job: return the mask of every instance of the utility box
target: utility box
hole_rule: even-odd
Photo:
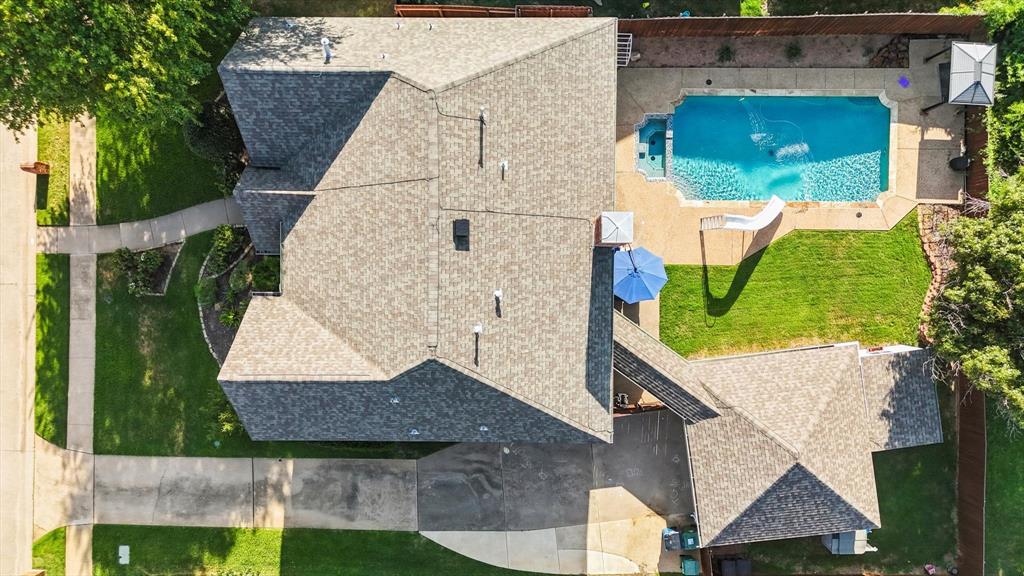
[[[685,550],[695,550],[699,548],[699,538],[696,530],[689,529],[682,532],[681,535],[682,548]]]

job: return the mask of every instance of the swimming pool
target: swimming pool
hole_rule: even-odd
[[[669,177],[687,198],[703,200],[767,200],[774,194],[788,201],[855,202],[874,201],[889,185],[890,110],[876,97],[798,96],[701,96],[687,96],[670,120],[672,128],[671,158],[668,164]]]

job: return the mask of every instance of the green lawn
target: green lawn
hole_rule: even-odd
[[[35,405],[35,432],[41,437],[61,447],[66,445],[70,311],[70,268],[68,255],[54,254],[36,254],[36,374]]]
[[[511,576],[528,574],[487,565],[452,552],[415,533],[362,531],[193,528],[99,525],[94,528],[93,557],[95,575],[240,574],[314,576],[372,575],[377,576],[428,576],[446,574],[464,576]],[[130,545],[131,566],[120,566],[117,562],[117,546]]]
[[[50,164],[50,175],[37,177],[37,207],[45,205],[45,209],[36,209],[36,220],[38,225],[67,225],[69,221],[69,141],[70,135],[68,122],[41,122],[38,127],[38,144],[37,159]]]
[[[172,123],[162,127],[146,127],[119,122],[116,118],[102,117],[97,118],[97,218],[99,224],[109,224],[144,219],[162,215],[223,196],[223,174],[219,164],[197,157],[187,148],[179,125]]]
[[[684,356],[702,356],[765,350],[825,342],[860,341],[862,345],[893,343],[915,344],[921,304],[931,279],[917,233],[917,217],[914,211],[889,232],[795,231],[735,266],[667,266],[669,280],[661,295],[660,339]],[[705,241],[715,242],[713,234]]]
[[[1024,536],[1021,528],[1024,520],[1024,435],[1019,434],[1011,438],[1005,423],[997,415],[995,403],[989,400],[987,413],[986,522],[985,545],[986,573],[993,576],[1018,576],[1024,573]]]
[[[61,527],[47,533],[33,543],[32,552],[33,557],[32,568],[46,570],[46,576],[65,576],[65,553],[66,533],[65,528]]]
[[[873,457],[882,528],[873,531],[868,542],[880,550],[860,556],[836,556],[829,554],[817,537],[753,544],[748,547],[758,573],[784,575],[813,574],[861,574],[865,572],[886,574],[919,574],[924,563],[932,563],[943,566],[954,557],[956,546],[955,512],[956,508],[955,480],[956,466],[956,447],[953,397],[948,388],[940,385],[938,390],[943,419],[944,440],[942,444],[874,453]]]
[[[113,254],[99,256],[97,272],[97,329],[95,407],[95,452],[105,454],[154,455],[304,457],[417,457],[436,450],[443,445],[426,443],[287,443],[253,442],[243,434],[229,435],[221,432],[217,418],[229,405],[216,379],[219,367],[208,350],[202,334],[193,289],[202,261],[210,247],[212,232],[191,237],[182,251],[165,296],[133,297],[128,294],[125,280],[117,271]]]
[[[768,6],[769,14],[779,16],[791,15],[828,14],[858,14],[866,12],[875,13],[932,12],[938,12],[939,8],[956,6],[962,3],[957,0],[899,0],[895,2],[884,0],[845,0],[841,2],[834,2],[827,0],[768,0]]]

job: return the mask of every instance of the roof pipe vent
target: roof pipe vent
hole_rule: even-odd
[[[330,46],[330,40],[326,37],[322,37],[320,42],[323,50],[324,60],[324,64],[329,64],[332,57],[332,54]]]
[[[399,21],[395,23],[395,29],[397,30],[401,30],[402,26],[402,22]]]
[[[498,288],[493,292],[495,303],[495,314],[498,318],[502,318],[502,313],[503,293],[502,289]]]

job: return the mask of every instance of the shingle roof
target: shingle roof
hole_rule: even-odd
[[[621,312],[615,311],[613,323],[613,366],[618,372],[655,396],[679,416],[689,421],[697,421],[718,416],[721,405],[702,383],[696,370],[684,359],[626,317]]]
[[[867,417],[857,344],[850,344],[706,360],[691,363],[707,386],[730,408],[719,417],[688,424],[687,428],[702,542],[707,546],[812,535],[879,526],[879,519],[870,447],[867,443]]]
[[[882,449],[893,449],[939,443],[943,440],[937,395],[930,371],[930,354],[927,350],[913,349],[908,351],[871,353],[862,357],[861,362],[870,408],[869,416],[876,443]]]
[[[256,142],[254,163],[274,163],[280,174],[243,179],[239,195],[266,247],[278,222],[294,222],[283,241],[281,296],[355,353],[324,360],[318,369],[344,373],[346,364],[379,368],[382,383],[434,358],[602,441],[611,436],[611,253],[593,248],[593,220],[611,206],[614,187],[615,28],[613,19],[551,20],[529,25],[518,21],[437,21],[433,31],[425,28],[429,21],[385,19],[351,19],[297,19],[290,29],[281,20],[259,19],[219,67],[247,146]],[[248,311],[228,360],[264,381],[280,380],[281,362],[271,356],[320,345],[261,306]],[[308,202],[254,188],[301,182],[315,197]],[[470,251],[454,250],[451,221],[465,218],[471,223]],[[259,349],[246,343],[275,329],[289,335],[289,346]],[[334,60],[324,67],[318,40],[322,34],[333,38]],[[504,291],[500,317],[495,313],[494,289]],[[471,328],[478,322],[485,326],[478,345]],[[537,439],[552,440],[552,431],[537,429]],[[464,437],[424,436],[416,439],[460,440]],[[373,433],[346,429],[361,439]],[[234,400],[245,389],[232,385]],[[238,378],[223,371],[221,381]]]

